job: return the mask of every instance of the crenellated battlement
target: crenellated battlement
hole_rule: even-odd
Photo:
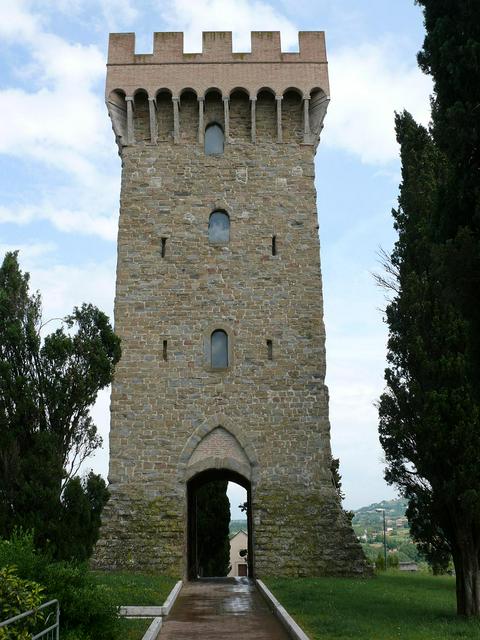
[[[215,109],[215,119],[223,128],[227,144],[245,142],[245,136],[236,135],[229,125],[231,111],[240,109],[249,120],[248,140],[253,143],[266,141],[266,136],[257,136],[256,111],[262,114],[268,111],[272,133],[267,141],[284,142],[291,139],[315,146],[318,142],[329,100],[329,87],[324,32],[299,32],[299,53],[284,53],[281,49],[280,32],[251,32],[251,53],[233,53],[231,32],[203,32],[203,53],[184,53],[183,33],[167,32],[154,33],[153,54],[135,54],[135,33],[110,34],[106,90],[106,100],[120,150],[125,146],[141,142],[154,144],[172,139],[176,143],[192,143],[191,139],[185,133],[185,122],[196,117],[197,142],[202,145],[205,126],[213,116],[207,107],[212,100],[218,103]],[[282,101],[287,111],[296,110],[298,124],[293,128],[302,130],[300,135],[288,136],[293,124],[286,123],[282,110]],[[166,127],[170,133],[166,136],[159,133]],[[294,106],[290,105],[292,93],[296,95]],[[185,110],[193,110],[187,118]],[[195,111],[192,101],[198,104]]]
[[[108,65],[180,63],[186,64],[211,63],[285,62],[289,63],[308,62],[327,63],[324,31],[311,31],[299,32],[299,52],[282,52],[280,35],[279,31],[265,31],[251,32],[251,52],[237,53],[232,51],[232,32],[203,32],[202,53],[185,53],[183,32],[155,32],[153,38],[153,54],[135,54],[135,33],[112,33],[109,38]]]

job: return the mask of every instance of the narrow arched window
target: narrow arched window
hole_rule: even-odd
[[[209,243],[226,244],[230,241],[230,220],[228,214],[222,211],[215,211],[210,215],[208,228],[209,236]]]
[[[224,368],[228,367],[228,336],[226,332],[222,330],[214,330],[211,335],[211,364],[212,368]]]
[[[223,130],[220,125],[215,123],[207,126],[205,131],[204,142],[204,149],[206,155],[214,155],[223,154],[224,150],[224,134]]]

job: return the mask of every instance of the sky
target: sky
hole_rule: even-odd
[[[390,209],[395,208],[401,169],[394,131],[394,112],[408,109],[422,124],[428,124],[431,81],[417,68],[416,57],[424,38],[422,12],[411,0],[175,0],[0,0],[0,259],[7,250],[20,249],[20,265],[31,274],[32,289],[42,292],[45,319],[65,316],[84,301],[94,303],[111,316],[113,309],[120,179],[120,163],[104,101],[105,63],[109,32],[135,31],[137,53],[152,52],[153,31],[184,31],[186,52],[201,51],[201,31],[232,30],[234,51],[249,51],[251,30],[280,30],[283,51],[298,51],[298,30],[324,30],[326,34],[331,91],[331,101],[316,158],[316,171],[327,344],[327,384],[329,388],[332,450],[340,462],[346,508],[353,509],[397,495],[383,480],[382,451],[378,441],[376,402],[383,389],[387,329],[383,321],[384,293],[376,287],[372,274],[379,270],[378,249],[390,250],[395,239]],[[104,446],[86,466],[107,476],[108,464],[109,391],[102,391],[92,412],[104,440]],[[230,491],[233,506],[243,499],[240,493]]]

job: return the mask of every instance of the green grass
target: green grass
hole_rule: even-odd
[[[141,640],[151,623],[153,619],[129,619],[123,618],[118,621],[118,640]]]
[[[274,578],[266,579],[265,583],[310,637],[315,640],[467,640],[480,638],[480,621],[469,621],[458,618],[455,613],[455,579],[448,576],[435,577],[427,574],[405,574],[397,572],[389,572],[370,579],[325,578],[311,579],[294,579]]]
[[[177,580],[173,578],[160,575],[132,572],[103,572],[97,571],[92,573],[98,582],[108,591],[114,604],[118,606],[126,605],[161,606],[164,602]],[[141,640],[152,621],[151,619],[135,619],[119,618],[117,625],[118,629],[117,634],[118,640]]]
[[[132,572],[98,572],[97,570],[94,574],[98,582],[108,589],[114,602],[117,606],[126,605],[145,605],[161,606],[164,602],[176,582],[175,578],[168,577],[160,575]]]

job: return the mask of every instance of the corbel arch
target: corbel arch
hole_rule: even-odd
[[[212,124],[219,124],[225,133],[225,120],[224,107],[221,90],[215,87],[211,87],[205,91],[204,98],[204,124],[205,128]]]
[[[196,141],[198,137],[199,116],[198,95],[196,91],[190,87],[182,89],[180,93],[179,108],[180,113],[179,134],[180,141],[188,143],[192,143]]]
[[[108,112],[110,117],[117,144],[120,148],[128,143],[127,138],[127,113],[126,94],[123,89],[118,88],[112,91],[111,91],[106,100]]]
[[[231,99],[234,94],[245,94],[249,100],[250,96],[250,93],[248,89],[244,87],[240,86],[236,86],[229,91],[228,95]]]
[[[229,109],[230,123],[229,132],[232,143],[249,142],[251,139],[251,112],[250,93],[245,87],[236,87],[230,92],[229,99]]]
[[[282,91],[282,95],[285,96],[285,94],[289,93],[293,93],[298,95],[302,101],[305,97],[309,97],[309,95],[306,95],[304,91],[303,91],[297,87],[292,86],[288,86]]]
[[[277,141],[277,118],[276,95],[274,90],[269,87],[262,87],[256,94],[256,138],[257,142],[273,142]]]
[[[133,94],[133,98],[134,112],[133,116],[134,128],[134,136],[135,142],[140,143],[150,142],[152,137],[150,123],[150,119],[149,96],[147,90],[142,88],[137,88]]]
[[[156,103],[156,112],[158,136],[158,141],[169,141],[173,139],[174,125],[174,119],[172,95],[172,91],[167,88],[161,88],[156,93],[155,99]]]
[[[141,87],[138,88],[133,91],[132,95],[135,100],[138,96],[142,96],[145,95],[147,99],[149,98],[149,94],[147,90]]]
[[[328,95],[319,87],[315,87],[311,89],[309,99],[309,114],[310,128],[313,135],[318,139],[323,128],[323,124],[330,99]]]
[[[302,91],[295,87],[289,87],[283,92],[282,101],[282,120],[283,138],[284,142],[291,142],[302,143],[304,132],[304,108],[303,106],[304,96]]]
[[[275,98],[276,94],[275,90],[270,87],[266,86],[263,86],[259,88],[254,92],[254,97],[258,99],[261,94],[268,94]]]

